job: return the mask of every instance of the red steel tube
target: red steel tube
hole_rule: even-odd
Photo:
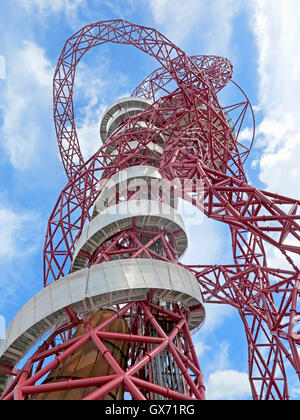
[[[147,391],[155,393],[172,400],[193,400],[195,399],[187,395],[183,395],[182,393],[179,393],[168,388],[165,388],[161,386],[143,380],[139,378],[133,377],[130,379],[139,387]]]
[[[57,382],[47,384],[43,384],[34,386],[23,386],[22,391],[23,395],[33,395],[43,393],[47,393],[60,391],[67,390],[101,386],[109,382],[116,377],[113,375],[110,376],[105,376],[97,378],[89,378],[77,380],[73,380]]]
[[[117,375],[114,379],[103,386],[99,389],[95,391],[83,399],[85,401],[99,400],[116,388],[123,384],[124,379],[124,375]]]

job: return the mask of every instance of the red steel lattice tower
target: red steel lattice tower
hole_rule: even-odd
[[[1,399],[124,399],[130,395],[132,399],[205,399],[204,382],[190,333],[201,326],[205,317],[204,303],[228,304],[237,309],[244,325],[248,344],[249,378],[254,399],[289,399],[285,367],[289,362],[300,375],[299,344],[299,294],[300,274],[294,258],[299,252],[299,201],[255,188],[248,184],[243,165],[251,149],[238,141],[247,114],[254,115],[245,93],[232,81],[233,68],[228,60],[213,56],[190,57],[154,29],[138,26],[122,20],[113,20],[86,26],[67,41],[59,59],[54,78],[54,118],[61,158],[69,181],[61,193],[49,220],[44,250],[44,289],[22,308],[9,327],[0,349],[0,375]],[[92,48],[107,42],[132,45],[156,59],[161,66],[143,81],[130,97],[121,99],[108,108],[102,120],[100,132],[104,145],[86,163],[81,154],[74,117],[73,91],[76,68],[82,57]],[[187,248],[187,237],[182,219],[177,210],[178,197],[184,198],[211,218],[227,224],[231,233],[234,264],[221,266],[200,265],[186,266],[178,261]],[[290,264],[290,270],[268,267],[264,245],[279,249]],[[222,107],[217,96],[229,84],[236,88],[243,99],[230,106]]]

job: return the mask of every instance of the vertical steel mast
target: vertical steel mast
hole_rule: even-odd
[[[300,275],[293,256],[299,253],[299,201],[254,188],[248,184],[243,165],[251,150],[238,140],[248,113],[254,114],[245,93],[232,81],[233,66],[224,58],[212,56],[189,57],[156,30],[135,25],[120,19],[86,26],[67,41],[60,56],[54,78],[54,118],[61,158],[69,181],[61,193],[49,220],[44,250],[44,290],[25,305],[10,325],[0,348],[0,386],[3,400],[19,399],[139,399],[205,399],[205,387],[191,333],[201,327],[205,318],[204,303],[228,304],[237,309],[244,325],[248,344],[249,378],[254,399],[288,399],[288,386],[284,363],[291,363],[299,375],[299,293]],[[91,159],[84,161],[77,136],[74,114],[73,93],[76,68],[82,57],[92,48],[106,42],[132,45],[156,59],[161,65],[138,86],[130,97],[120,99],[108,108],[101,121],[100,132],[103,145]],[[234,264],[221,266],[200,265],[184,266],[179,260],[189,245],[183,221],[177,209],[178,198],[184,198],[208,216],[230,226]],[[268,267],[264,243],[277,247],[290,263],[290,271]],[[223,108],[218,99],[219,91],[232,83],[243,99]],[[198,238],[203,246],[206,238]]]

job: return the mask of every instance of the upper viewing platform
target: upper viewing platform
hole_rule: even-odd
[[[129,118],[134,116],[144,111],[153,104],[149,101],[144,98],[130,96],[132,97],[128,97],[122,98],[112,104],[105,112],[100,125],[100,133],[103,143],[119,128],[121,124],[125,122]]]

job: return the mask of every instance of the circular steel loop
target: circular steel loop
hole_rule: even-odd
[[[178,47],[172,43],[158,31],[133,24],[123,20],[110,20],[112,21],[99,22],[85,27],[67,40],[57,64],[54,79],[54,119],[59,149],[63,165],[69,179],[73,179],[76,173],[83,168],[85,163],[81,152],[75,124],[73,94],[76,68],[81,59],[91,48],[107,42],[113,42],[126,45],[133,45],[154,58],[168,70],[178,87],[184,90],[188,86],[195,83],[209,86],[212,82],[212,74],[208,66],[203,74],[188,56]],[[219,81],[224,77],[223,71],[218,76]]]

